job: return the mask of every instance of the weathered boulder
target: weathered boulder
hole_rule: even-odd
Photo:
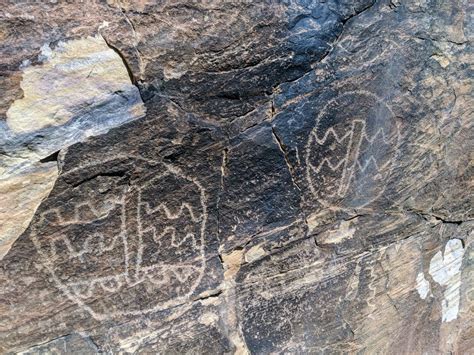
[[[0,352],[5,353],[236,353],[240,354],[295,353],[468,353],[474,348],[473,295],[473,96],[473,7],[465,0],[191,1],[143,1],[6,3],[0,11],[0,89]]]

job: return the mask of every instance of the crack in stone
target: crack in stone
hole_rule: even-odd
[[[221,222],[220,203],[222,195],[225,190],[225,177],[227,173],[227,169],[229,149],[225,147],[222,151],[222,158],[220,170],[221,174],[220,179],[219,190],[216,203],[216,207],[217,229],[217,237],[220,245]],[[219,253],[219,258],[222,264],[222,258]]]
[[[289,172],[291,177],[291,179],[295,187],[300,191],[302,190],[296,181],[295,174],[295,170],[289,160],[287,150],[286,152],[286,147],[280,138],[277,134],[275,129],[272,125],[272,134],[275,139],[280,150],[283,156]]]
[[[115,46],[110,43],[110,41],[103,36],[101,36],[108,47],[112,50],[119,56],[123,63],[125,67],[131,82],[133,85],[137,86],[137,81],[135,77],[131,68],[122,52]],[[143,102],[143,97],[142,100]]]

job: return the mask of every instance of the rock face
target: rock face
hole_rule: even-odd
[[[224,1],[140,1],[8,3],[1,9],[0,89],[0,353],[254,353],[352,353],[467,354],[474,348],[473,295],[473,124],[472,41],[474,33],[472,4],[463,0],[361,0],[228,2]]]
[[[13,241],[25,230],[40,202],[48,195],[58,175],[58,166],[54,161],[61,150],[90,136],[105,133],[111,128],[144,115],[145,109],[137,88],[131,82],[126,68],[119,55],[109,48],[103,38],[99,36],[63,42],[59,42],[57,47],[53,52],[47,43],[41,47],[41,53],[38,58],[42,63],[33,67],[26,58],[21,65],[23,97],[12,104],[6,113],[6,121],[2,120],[0,145],[4,158],[0,163],[1,172],[0,189],[5,200],[0,209],[0,215],[6,223],[0,229],[0,257],[5,254]]]

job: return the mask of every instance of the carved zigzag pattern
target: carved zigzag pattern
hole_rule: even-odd
[[[187,233],[184,238],[178,241],[176,228],[171,226],[167,226],[161,233],[157,234],[156,228],[152,227],[148,228],[143,231],[144,233],[151,232],[153,236],[153,240],[157,243],[161,243],[162,239],[167,235],[170,235],[171,239],[171,245],[174,247],[179,247],[183,245],[187,240],[191,240],[194,247],[196,247],[196,242],[194,233]]]
[[[326,167],[333,172],[341,168],[347,159],[347,155],[335,163],[334,163],[327,157],[322,159],[316,167],[310,163],[310,168],[314,173],[319,174],[324,167]],[[327,130],[322,138],[319,138],[315,132],[312,135],[318,145],[325,145],[330,138],[333,138],[337,143],[342,143],[350,137],[351,131],[341,136],[340,137],[332,127]],[[381,168],[378,164],[376,158],[372,155],[371,155],[362,161],[357,157],[355,166],[359,171],[364,172],[368,169],[369,166],[374,166],[377,171],[381,171]],[[389,139],[385,133],[384,129],[380,128],[373,136],[369,137],[365,129],[363,129],[360,139],[365,139],[370,144],[372,144],[380,139],[386,144],[390,144]]]
[[[381,167],[379,166],[375,157],[371,156],[361,161],[359,158],[356,162],[355,166],[359,172],[365,172],[372,165],[378,173],[387,165],[385,164]],[[324,158],[316,167],[310,163],[310,167],[313,172],[318,173],[325,167],[329,168],[333,172],[341,168],[341,166],[345,163],[346,159],[344,158],[338,161],[337,164],[332,164],[328,158]]]
[[[335,141],[340,144],[349,138],[352,132],[348,132],[340,137],[333,127],[330,127],[325,133],[323,137],[319,138],[315,132],[312,133],[312,136],[316,143],[322,146],[324,146],[331,138]],[[333,164],[329,158],[325,156],[317,166],[310,164],[310,168],[318,175],[324,166],[328,167],[333,172],[337,170],[345,163],[346,159],[345,157],[339,160]]]
[[[154,208],[150,207],[149,203],[141,203],[140,206],[143,206],[146,215],[150,215],[158,213],[162,213],[170,221],[178,219],[182,217],[189,219],[189,217],[194,224],[200,222],[200,218],[197,217],[191,205],[187,203],[182,203],[178,211],[174,213],[163,203]],[[193,233],[187,233],[180,241],[178,237],[178,232],[174,226],[166,226],[160,234],[155,226],[151,226],[142,230],[141,233],[152,233],[154,242],[158,244],[162,243],[163,239],[167,237],[171,238],[171,245],[174,247],[179,247],[190,240],[194,248],[197,248],[195,236]]]
[[[336,142],[341,143],[345,141],[345,140],[349,138],[352,132],[350,131],[341,136],[337,133],[333,127],[330,127],[325,133],[322,138],[319,138],[316,132],[312,132],[312,136],[319,145],[325,145],[330,138],[333,138]],[[361,138],[365,139],[371,144],[377,140],[378,138],[382,138],[385,144],[389,144],[390,142],[383,128],[379,128],[375,134],[370,137],[367,133],[367,129],[362,129],[362,133]],[[356,120],[353,122],[359,122],[363,124],[365,128],[365,122],[360,120]]]
[[[160,263],[155,265],[140,267],[139,279],[129,280],[127,272],[109,276],[99,277],[68,283],[64,285],[79,298],[84,299],[92,297],[99,289],[109,293],[115,293],[130,282],[139,283],[146,279],[156,285],[168,284],[171,277],[184,284],[188,280],[193,271],[199,270],[193,265],[166,265],[166,263]],[[152,208],[148,202],[139,203],[137,208],[143,212],[137,215],[139,228],[138,233],[152,232],[153,240],[157,243],[164,238],[170,237],[172,246],[178,248],[187,242],[192,241],[193,247],[198,248],[194,233],[188,233],[180,240],[178,232],[174,226],[167,226],[159,235],[154,226],[141,230],[141,219],[146,215],[160,214],[169,221],[175,221],[183,217],[187,223],[200,223],[203,217],[197,213],[189,203],[182,203],[177,211],[169,208],[163,202]],[[65,235],[61,234],[49,241],[49,252],[53,259],[61,252],[69,254],[69,258],[78,258],[80,262],[85,263],[85,254],[93,254],[99,256],[120,246],[124,241],[126,231],[122,230],[111,239],[107,239],[100,233],[95,233],[85,238],[84,242],[79,246]],[[109,204],[105,204],[106,208],[97,208],[89,203],[81,203],[74,206],[74,212],[65,216],[58,208],[45,212],[41,217],[41,221],[60,226],[67,226],[76,224],[87,223],[107,218],[112,210],[119,205],[122,209],[122,222],[124,222],[125,214],[125,200],[109,200]]]
[[[88,236],[84,242],[83,247],[78,249],[66,235],[61,234],[50,241],[50,255],[53,257],[57,256],[58,244],[63,243],[66,247],[70,258],[78,258],[82,261],[85,254],[91,254],[100,255],[115,248],[118,242],[123,237],[120,233],[113,237],[111,241],[107,243],[103,235],[99,233],[95,233],[92,235]],[[83,203],[75,207],[74,218],[68,221],[62,218],[60,213],[57,209],[45,212],[41,218],[51,220],[53,217],[56,224],[64,226],[78,224],[82,222],[91,222],[80,218],[80,212],[86,207],[98,220],[101,216],[104,218],[103,214],[89,203]],[[146,214],[151,215],[161,210],[167,218],[171,220],[175,220],[188,214],[194,223],[201,221],[194,213],[193,208],[187,203],[183,203],[178,211],[174,213],[162,203],[154,209],[150,208],[149,203],[144,203]],[[161,234],[157,235],[155,227],[151,227],[143,232],[151,231],[156,242],[166,234],[170,232],[172,240],[172,245],[176,247],[180,246],[188,240],[192,238],[195,246],[194,235],[189,232],[181,241],[177,242],[176,231],[174,227],[166,227]]]
[[[337,170],[345,163],[346,159],[347,158],[344,158],[340,160],[335,164],[331,163],[330,159],[328,158],[323,158],[321,162],[316,167],[310,163],[311,168],[315,173],[319,174],[323,167],[327,167],[333,172]]]
[[[156,286],[166,285],[170,285],[170,277],[172,276],[182,283],[186,282],[193,273],[199,269],[192,265],[183,265],[163,264],[146,267],[141,269],[142,273],[140,279],[135,281],[135,283],[139,283],[147,279]],[[127,275],[124,273],[119,275],[101,277],[67,284],[68,288],[73,291],[75,295],[82,299],[87,299],[93,297],[99,288],[109,293],[115,293],[128,284],[127,279]]]
[[[341,143],[349,137],[350,137],[351,133],[352,132],[347,132],[347,133],[340,137],[334,129],[333,127],[329,127],[331,128],[327,129],[323,137],[319,138],[317,134],[313,131],[312,135],[315,140],[319,145],[323,145],[328,141],[331,136],[336,142]]]
[[[370,138],[367,134],[367,133],[365,129],[363,130],[362,137],[372,144],[380,137],[383,141],[386,144],[390,144],[389,138],[387,136],[384,129],[382,128],[381,128],[377,130],[377,132]]]
[[[187,203],[182,203],[178,211],[174,213],[163,203],[159,204],[156,208],[151,208],[149,203],[145,202],[146,203],[141,203],[141,206],[144,206],[145,212],[148,215],[154,214],[159,211],[162,211],[168,219],[173,220],[177,219],[185,215],[185,211],[187,211],[192,221],[196,223],[201,221],[201,219],[197,217],[194,213],[192,206]]]
[[[100,233],[95,233],[87,237],[84,242],[83,247],[78,249],[71,241],[68,237],[62,234],[56,237],[50,241],[50,253],[53,258],[57,256],[57,252],[58,244],[62,243],[65,245],[68,252],[69,258],[78,258],[84,263],[83,256],[86,254],[93,254],[99,256],[105,253],[114,249],[122,239],[122,234],[115,235],[110,242],[106,243],[106,238]]]
[[[123,200],[110,199],[105,201],[104,205],[108,208],[100,209],[98,208],[91,203],[87,202],[77,204],[74,206],[74,210],[72,218],[66,218],[60,210],[59,208],[55,208],[42,213],[40,219],[40,224],[45,222],[61,226],[65,226],[77,224],[86,224],[97,220],[106,218],[115,207],[122,204]]]
[[[79,298],[86,299],[92,297],[96,291],[97,288],[100,288],[105,291],[109,293],[114,293],[120,290],[126,282],[126,274],[120,274],[118,275],[110,276],[92,279],[73,283],[69,283],[68,286]]]

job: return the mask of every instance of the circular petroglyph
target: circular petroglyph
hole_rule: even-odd
[[[392,170],[399,141],[399,128],[392,111],[382,100],[372,93],[364,91],[357,91],[342,94],[328,102],[317,116],[316,124],[309,137],[306,147],[306,173],[309,186],[313,195],[322,205],[343,208],[352,208],[363,207],[377,199],[384,191],[387,180]]]
[[[382,37],[378,32],[377,35],[372,37],[368,37],[354,43],[354,38],[349,36],[337,43],[338,53],[338,59],[342,59],[343,63],[342,65],[352,69],[357,68],[358,73],[368,68],[381,63],[385,63],[384,67],[395,64],[394,57],[400,50],[400,44],[395,40],[390,38],[387,34]],[[395,34],[394,32],[393,36],[402,36],[402,34]]]
[[[205,233],[207,216],[205,191],[197,180],[166,164],[154,163],[153,173],[146,174],[131,185],[117,174],[95,174],[92,178],[77,186],[66,189],[58,197],[58,201],[51,200],[52,207],[41,214],[32,236],[45,268],[50,272],[55,282],[65,295],[89,312],[98,320],[123,315],[135,315],[167,309],[187,301],[201,281],[205,267]],[[75,173],[79,176],[87,176],[89,170],[97,170],[101,163],[78,168],[60,177],[64,180],[69,175]]]

